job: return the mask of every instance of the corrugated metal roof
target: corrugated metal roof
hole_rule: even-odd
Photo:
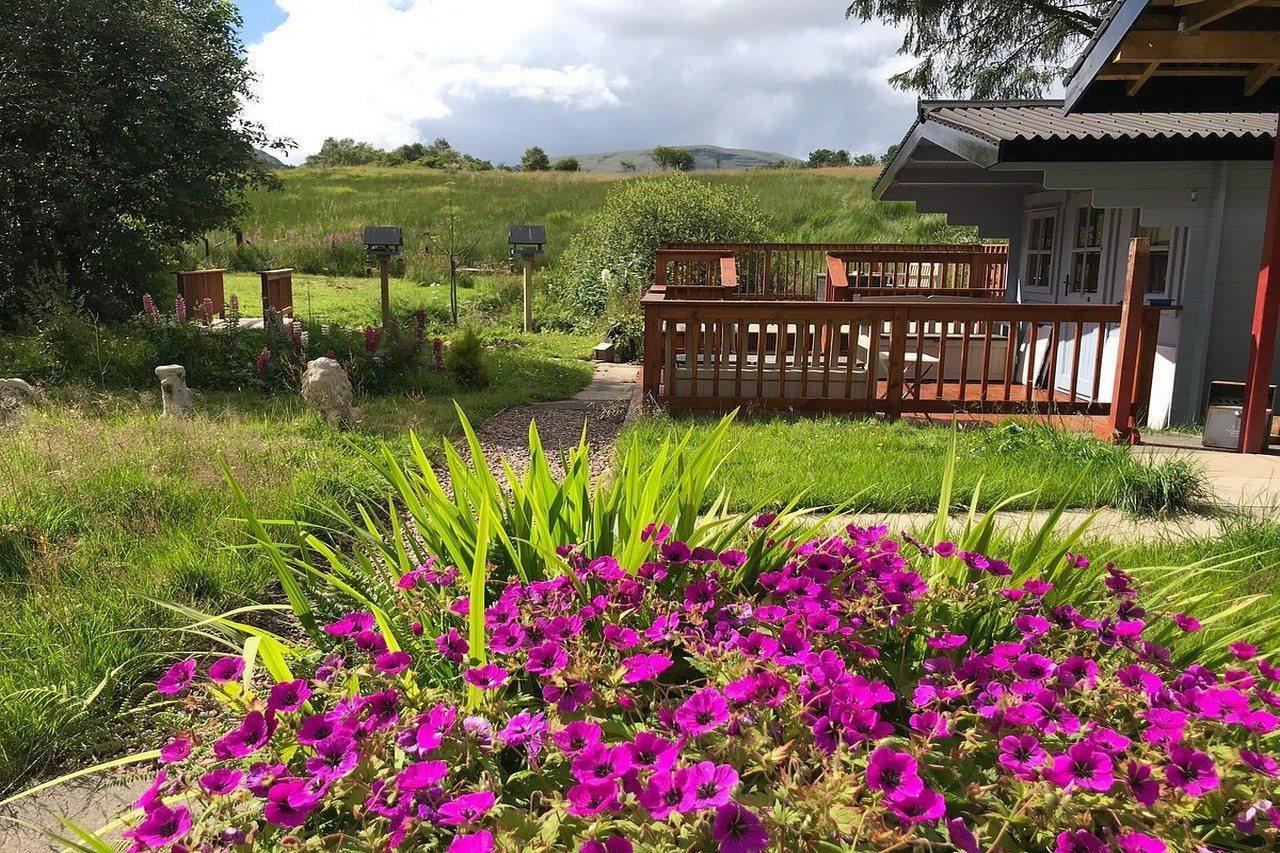
[[[1101,139],[1270,137],[1275,135],[1276,121],[1273,115],[1257,113],[1086,113],[1067,115],[1063,113],[1063,101],[924,101],[919,105],[922,120],[940,122],[993,143],[1014,140],[1078,140]]]

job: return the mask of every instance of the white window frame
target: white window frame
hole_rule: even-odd
[[[1025,222],[1024,247],[1021,280],[1024,288],[1042,294],[1046,294],[1055,291],[1058,261],[1058,245],[1061,232],[1062,212],[1062,205],[1047,205],[1029,208],[1026,213]],[[1053,231],[1047,247],[1036,248],[1033,242],[1035,227],[1038,222],[1048,221],[1053,223]],[[1048,266],[1043,284],[1034,284],[1031,279],[1032,260],[1033,256],[1039,259]]]

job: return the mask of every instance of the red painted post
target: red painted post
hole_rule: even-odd
[[[1114,386],[1111,402],[1109,426],[1112,442],[1135,444],[1141,439],[1133,418],[1135,392],[1138,381],[1145,291],[1149,270],[1149,240],[1144,237],[1131,238],[1120,322]]]
[[[1277,335],[1277,325],[1280,318],[1280,123],[1275,144],[1260,267],[1257,284],[1240,437],[1240,453],[1260,453],[1265,449],[1269,434],[1268,399]]]

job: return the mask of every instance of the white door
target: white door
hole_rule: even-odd
[[[1109,259],[1106,249],[1115,216],[1121,212],[1090,207],[1086,204],[1068,210],[1068,226],[1064,242],[1064,275],[1061,285],[1062,302],[1094,304],[1109,301],[1112,289],[1110,278],[1105,273]],[[1074,371],[1077,396],[1087,400],[1098,400],[1108,397],[1111,376],[1108,365],[1114,363],[1114,334],[1109,334],[1103,344],[1101,373],[1097,371],[1099,329],[1096,324],[1085,324],[1077,342],[1074,326],[1062,325],[1057,349],[1054,385],[1057,392],[1069,394]],[[1073,359],[1077,346],[1079,350],[1079,367],[1073,368]],[[1099,388],[1094,387],[1094,373],[1099,373]],[[1044,327],[1043,334],[1049,334],[1049,327]]]

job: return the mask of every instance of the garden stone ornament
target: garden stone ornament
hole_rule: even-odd
[[[189,419],[194,413],[194,408],[191,391],[186,383],[186,371],[182,365],[163,365],[156,368],[155,373],[160,382],[163,409],[162,416],[177,419]]]
[[[353,406],[353,391],[347,372],[335,359],[321,356],[309,362],[301,380],[301,393],[306,403],[321,414],[325,421],[333,426],[346,427],[353,425],[359,419],[360,411]]]
[[[24,380],[18,378],[0,379],[0,426],[16,425],[21,420],[21,409],[26,403],[35,399],[36,393],[34,388]]]

